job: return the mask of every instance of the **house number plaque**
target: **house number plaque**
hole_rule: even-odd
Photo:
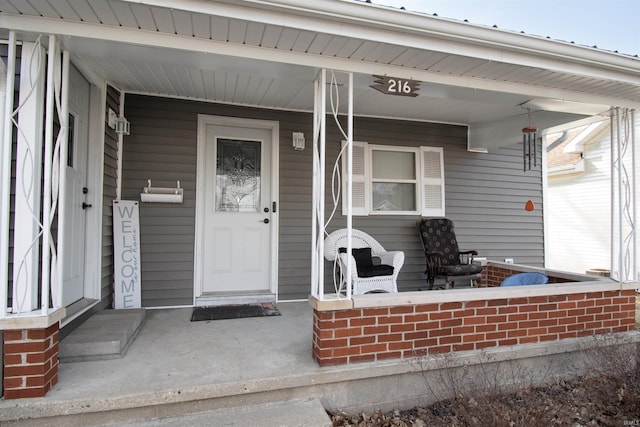
[[[394,95],[416,97],[418,94],[419,86],[420,82],[413,80],[384,76],[374,75],[376,84],[371,85],[369,86],[385,94]]]

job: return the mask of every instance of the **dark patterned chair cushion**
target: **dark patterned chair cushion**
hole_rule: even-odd
[[[356,265],[358,277],[365,277],[386,276],[393,275],[394,267],[387,265],[381,265],[381,261],[379,257],[373,257],[370,246],[363,248],[352,248],[352,254],[356,262]],[[339,253],[346,253],[346,248],[340,247],[338,250]]]
[[[421,225],[421,231],[426,249],[430,252],[437,252],[441,253],[441,264],[442,266],[459,264],[459,252],[458,245],[452,221],[444,218],[425,220]]]
[[[478,264],[459,264],[457,265],[443,265],[440,270],[443,274],[451,276],[465,275],[481,273],[483,267]]]

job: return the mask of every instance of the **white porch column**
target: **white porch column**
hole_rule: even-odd
[[[638,235],[637,200],[638,194],[636,178],[637,173],[636,134],[635,130],[637,126],[634,110],[614,108],[611,113],[611,169],[612,173],[611,186],[612,199],[611,216],[611,277],[622,283],[634,282],[638,281]]]
[[[339,194],[334,194],[333,201],[335,205],[329,218],[325,220],[325,183],[327,108],[327,90],[330,90],[331,115],[343,138],[347,143],[335,161],[334,173],[341,170],[340,163],[341,157],[346,155],[348,167],[345,176],[338,177],[334,176],[332,180],[338,180],[337,187],[339,192],[341,187],[340,179],[348,180],[347,193],[342,195],[347,201],[347,222],[348,236],[351,237],[352,217],[352,160],[353,126],[353,73],[341,73],[347,75],[347,119],[347,128],[346,133],[340,123],[339,116],[339,99],[338,92],[341,86],[337,81],[336,76],[337,72],[322,69],[316,78],[314,86],[313,159],[312,230],[312,256],[311,295],[320,300],[325,300],[324,289],[324,240],[327,234],[326,228],[332,220],[337,210],[337,205],[340,201]],[[347,267],[347,271],[342,273],[346,280],[346,299],[351,299],[351,263]],[[351,254],[351,240],[349,237],[346,251]],[[326,74],[330,72],[330,79]],[[340,294],[334,297],[340,298]]]
[[[17,125],[16,178],[14,240],[13,303],[12,312],[17,313],[34,311],[38,306],[39,243],[41,230],[40,217],[41,191],[44,105],[43,101],[44,85],[45,55],[40,43],[23,42],[22,47],[20,81],[20,104]]]

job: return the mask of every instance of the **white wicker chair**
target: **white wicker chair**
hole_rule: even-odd
[[[372,291],[383,291],[397,294],[397,277],[404,262],[404,251],[386,251],[379,242],[365,232],[352,228],[352,248],[371,248],[372,257],[380,257],[381,264],[393,266],[393,275],[366,277],[359,277],[357,270],[355,258],[347,253],[339,253],[339,248],[347,248],[347,229],[340,229],[333,232],[326,237],[324,244],[324,255],[327,260],[338,264],[339,270],[338,279],[340,283],[338,293],[344,292],[346,285],[347,261],[351,261],[351,279],[353,295],[363,294]]]

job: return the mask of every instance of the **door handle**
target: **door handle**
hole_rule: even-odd
[[[90,204],[85,203],[87,202],[83,202],[82,205],[82,209],[92,208],[91,207],[93,206]]]
[[[266,218],[260,222],[265,222],[263,223],[268,224],[270,222],[268,218]]]

